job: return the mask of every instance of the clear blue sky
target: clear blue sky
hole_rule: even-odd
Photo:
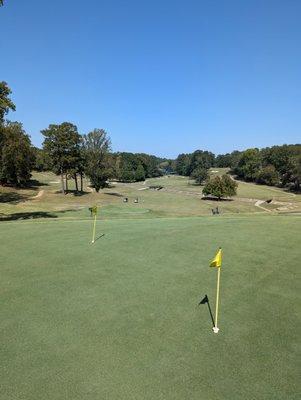
[[[106,129],[111,137],[114,151],[144,152],[174,158],[179,152],[190,152],[196,149],[207,149],[217,153],[225,153],[235,149],[301,142],[301,0],[295,0],[126,0],[42,0],[6,0],[4,7],[0,8],[0,80],[6,80],[12,89],[17,111],[9,114],[9,119],[22,121],[36,146],[42,143],[40,131],[51,123],[74,122],[83,134],[96,127]]]

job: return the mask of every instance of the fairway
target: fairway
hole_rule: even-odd
[[[57,176],[51,172],[33,173],[33,185],[27,189],[0,187],[0,221],[39,218],[56,218],[73,219],[90,218],[89,207],[94,204],[101,207],[100,219],[134,219],[177,217],[210,216],[212,212],[212,208],[219,207],[221,214],[234,215],[240,214],[271,213],[301,213],[301,196],[290,193],[282,189],[238,181],[238,194],[230,200],[218,202],[204,199],[202,193],[203,186],[195,185],[189,178],[175,175],[149,179],[144,182],[123,183],[119,182],[113,182],[106,188],[97,193],[91,189],[87,180],[84,181],[84,193],[80,195],[74,193],[74,185],[68,184],[71,191],[68,195],[61,195],[59,189],[59,183]],[[211,175],[221,174],[228,171],[221,168],[211,171]],[[163,189],[159,191],[149,189],[151,185],[162,185]],[[125,204],[122,199],[128,196],[129,202]],[[273,198],[273,202],[269,204],[264,201]],[[139,198],[139,204],[134,203],[135,198]],[[263,203],[258,207],[258,202]]]
[[[300,276],[300,215],[271,215],[264,213],[258,215],[229,215],[197,217],[98,220],[95,245],[91,245],[92,224],[90,220],[41,219],[36,221],[1,222],[1,349],[0,400],[80,399],[169,400],[298,399],[301,388],[298,384],[298,360],[300,353],[300,288],[297,280]],[[207,267],[219,246],[223,247],[224,257],[221,279],[220,333],[214,335],[207,305],[197,305],[206,293],[214,309],[216,270]]]

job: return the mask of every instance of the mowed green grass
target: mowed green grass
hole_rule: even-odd
[[[97,235],[106,234],[91,245],[91,221],[48,220],[1,223],[1,347],[0,398],[4,400],[111,399],[135,400],[148,399],[156,400],[299,399],[298,364],[300,353],[300,292],[297,279],[300,274],[300,234],[301,218],[297,216],[258,215],[254,216],[228,216],[189,218],[99,221]],[[206,293],[214,310],[216,270],[207,267],[218,246],[223,246],[224,260],[221,278],[220,334],[213,334],[207,306],[197,304]]]

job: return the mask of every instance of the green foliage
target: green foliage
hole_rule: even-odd
[[[189,176],[192,176],[193,172],[199,168],[203,169],[207,169],[211,168],[214,164],[215,157],[213,153],[207,151],[197,150],[191,155],[191,160],[187,172]]]
[[[200,184],[207,179],[208,175],[208,169],[214,165],[215,157],[213,153],[207,151],[197,150],[193,153],[189,154],[180,154],[177,158],[175,162],[175,170],[179,175],[188,176],[195,179],[196,183]]]
[[[203,169],[208,169],[214,165],[215,157],[213,153],[207,151],[197,150],[193,153],[189,154],[180,154],[177,158],[175,164],[175,168],[176,172],[180,175],[187,176],[194,176],[194,171],[198,169],[198,168]]]
[[[153,155],[149,155],[144,153],[137,153],[136,155],[142,164],[145,171],[145,177],[147,178],[158,177],[162,175],[162,173],[159,168],[159,165],[162,160],[162,159],[157,157]]]
[[[278,174],[284,175],[289,172],[289,171],[292,167],[291,158],[292,153],[291,152],[289,146],[285,145],[283,146],[274,146],[270,148],[266,148],[262,150],[262,161],[263,165],[271,165],[275,167],[275,169],[280,173]]]
[[[296,165],[298,157],[301,157],[301,145],[294,145],[275,146],[261,150],[255,149],[249,149],[240,153],[238,161],[232,169],[232,172],[238,176],[241,179],[269,185],[280,185],[296,191],[300,191],[300,186],[298,178],[296,180]]]
[[[293,161],[292,177],[291,181],[292,185],[292,189],[296,191],[300,191],[301,189],[301,155],[299,155],[295,157],[294,156]]]
[[[176,172],[175,169],[175,160],[171,160],[165,160],[159,163],[158,166],[159,169],[162,173],[164,175],[172,174]]]
[[[94,129],[93,131],[83,136],[82,147],[83,145],[83,153],[85,169],[85,173],[89,178],[93,186],[97,192],[102,188],[106,187],[107,181],[113,174],[113,159],[109,156],[110,144],[110,139],[107,133],[102,129]]]
[[[226,168],[231,166],[231,156],[228,152],[227,154],[221,154],[216,157],[215,162],[215,167],[222,168]]]
[[[13,122],[8,122],[1,126],[1,138],[0,167],[1,167],[0,174],[1,182],[19,186],[23,186],[27,184],[31,176],[31,171],[34,165],[35,160],[34,153],[29,136],[24,131],[21,123]]]
[[[209,170],[200,166],[193,171],[192,176],[195,180],[196,183],[200,185],[206,180],[207,180],[209,176],[208,171]]]
[[[132,170],[128,165],[124,165],[122,169],[121,173],[119,177],[119,180],[122,182],[134,182],[135,180],[135,171]]]
[[[144,181],[145,179],[145,172],[143,167],[141,163],[138,166],[136,171],[135,172],[135,180],[138,181]]]
[[[31,170],[34,164],[34,152],[31,146],[31,142],[29,137],[22,128],[22,123],[5,121],[4,116],[11,110],[15,111],[16,107],[9,97],[12,92],[11,91],[6,82],[2,81],[0,84],[0,179],[1,183],[7,183],[11,185],[23,186],[23,185],[27,184],[31,176]]]
[[[159,165],[163,160],[149,154],[139,153],[119,152],[114,154],[115,164],[114,171],[114,175],[117,180],[124,182],[130,182],[139,180],[143,180],[146,178],[157,177],[162,175],[162,171],[160,171]]]
[[[218,176],[216,176],[208,181],[203,189],[203,194],[207,195],[211,195],[218,198],[219,200],[224,197],[230,197],[236,195],[237,187],[237,182],[236,182],[232,179],[231,179],[229,175],[223,175],[222,177]]]
[[[189,175],[189,171],[191,160],[191,154],[181,154],[177,157],[176,161],[175,166],[176,173],[183,176],[187,176]]]
[[[76,125],[68,122],[65,122],[59,125],[52,124],[46,129],[42,130],[41,132],[45,138],[43,145],[43,150],[51,162],[51,169],[57,174],[61,174],[62,180],[62,191],[64,194],[63,178],[63,174],[71,173],[72,174],[77,170],[79,161],[81,160],[80,146],[81,142],[81,138],[78,132]]]
[[[9,97],[9,96],[12,92],[10,88],[8,86],[6,82],[2,81],[1,83],[0,81],[0,124],[4,124],[4,116],[11,110],[15,111],[16,108],[15,105]]]
[[[234,151],[231,153],[227,153],[223,155],[223,154],[218,155],[215,159],[215,166],[219,168],[232,168],[236,166],[239,160],[241,154],[242,153],[238,151]]]
[[[33,168],[34,170],[39,172],[52,170],[51,169],[51,161],[48,154],[42,149],[35,147],[33,149],[35,156],[35,164]]]
[[[41,131],[45,139],[43,143],[43,148],[46,154],[50,158],[52,170],[57,174],[62,172],[66,172],[75,166],[80,154],[80,137],[76,125],[68,122],[65,122],[59,125],[50,124],[48,128]]]
[[[258,170],[260,169],[261,165],[261,158],[259,150],[256,148],[252,149],[249,149],[243,152],[239,160],[237,165],[234,169],[235,174],[240,178],[242,178],[246,180],[247,181],[255,181],[257,176]]]
[[[279,174],[276,169],[273,165],[268,165],[258,170],[256,181],[257,183],[264,184],[271,186],[275,186],[279,184],[280,182],[280,178]]]

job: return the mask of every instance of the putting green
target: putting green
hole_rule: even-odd
[[[0,234],[2,239],[0,288],[1,292],[1,387],[0,398],[4,400],[108,399],[201,400],[249,399],[278,400],[299,398],[298,370],[300,290],[297,279],[300,269],[300,232],[301,216],[230,216],[163,219],[107,220],[98,222],[95,244],[91,246],[92,220],[49,220],[0,223]],[[207,267],[219,245],[223,247],[224,261],[221,277],[220,333],[214,335],[207,305],[197,305],[206,293],[214,310],[216,271]]]

